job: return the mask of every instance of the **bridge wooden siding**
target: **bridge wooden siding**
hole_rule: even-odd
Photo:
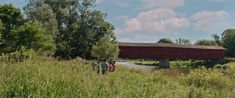
[[[119,56],[120,58],[131,59],[158,59],[163,60],[161,59],[178,60],[186,60],[190,59],[199,60],[216,60],[223,59],[224,57],[225,48],[224,48],[220,46],[210,46],[192,45],[183,45],[169,44],[165,44],[147,43],[134,43],[120,42],[119,45],[120,53],[119,51]]]

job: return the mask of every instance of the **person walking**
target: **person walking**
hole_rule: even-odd
[[[97,59],[93,61],[92,64],[92,69],[98,73],[99,75],[100,69],[100,61],[101,60]]]
[[[108,65],[106,61],[107,60],[103,60],[101,64],[100,63],[101,67],[100,65],[102,74],[105,74],[106,73],[108,69]]]
[[[112,72],[114,72],[116,68],[116,67],[115,63],[117,62],[113,61],[112,64],[111,63],[113,70],[112,68]]]
[[[110,62],[109,65],[109,70],[110,72],[114,72],[115,70],[116,65],[115,67],[115,61],[112,62]]]

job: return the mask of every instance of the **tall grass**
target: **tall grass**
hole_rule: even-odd
[[[50,98],[57,97],[103,97],[121,97],[127,98],[131,97],[148,98],[154,97],[155,98],[235,98],[235,76],[234,78],[235,71],[231,66],[229,69],[223,70],[213,69],[209,70],[205,69],[194,69],[189,72],[184,72],[180,70],[173,69],[165,70],[147,71],[128,69],[118,66],[117,70],[113,73],[109,73],[105,75],[100,75],[93,71],[91,67],[89,62],[80,60],[60,61],[53,59],[38,58],[33,60],[27,60],[23,62],[15,63],[0,62],[0,96],[4,98],[11,97],[46,97]],[[235,65],[234,62],[228,65]]]

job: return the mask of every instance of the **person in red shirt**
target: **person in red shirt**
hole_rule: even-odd
[[[116,62],[110,62],[109,66],[109,70],[110,72],[114,72],[115,70],[115,66],[116,68],[115,63]]]

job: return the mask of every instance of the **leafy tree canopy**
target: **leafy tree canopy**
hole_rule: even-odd
[[[21,10],[18,8],[17,8],[10,4],[3,4],[5,5],[0,5],[0,14],[1,12],[0,17],[0,19],[3,24],[3,25],[8,31],[13,27],[16,25],[20,24],[20,22],[22,19]]]
[[[115,40],[116,39],[113,32],[114,30],[114,26],[108,22],[106,20],[106,14],[105,14],[98,10],[96,10],[94,6],[95,0],[30,0],[28,4],[24,8],[28,20],[35,21],[33,20],[39,21],[46,30],[47,35],[48,34],[55,34],[56,36],[55,42],[56,46],[56,51],[55,55],[57,56],[64,57],[70,57],[74,58],[78,56],[87,58],[91,58],[92,56],[91,54],[92,48],[98,41],[106,35],[109,36],[107,41]]]
[[[55,51],[55,46],[54,41],[52,36],[48,36],[51,35],[44,32],[49,31],[52,29],[50,21],[51,21],[51,19],[45,19],[44,21],[34,22],[27,20],[24,19],[21,13],[21,11],[20,9],[15,7],[10,4],[3,4],[5,5],[0,5],[0,47],[0,53],[12,53],[21,49],[21,47],[25,47],[24,48],[29,50],[30,49],[39,50],[48,51],[52,52]],[[44,16],[40,18],[50,17],[50,15],[43,14],[45,15]],[[39,13],[44,12],[42,10],[47,10],[46,9],[46,8],[42,9]],[[45,27],[46,28],[47,27],[46,31],[44,28],[43,27]],[[43,22],[45,21],[49,21],[50,22]],[[51,28],[49,30],[48,26],[49,27]]]
[[[0,20],[0,46],[2,41],[2,36],[4,28],[2,22]]]
[[[41,49],[45,51],[54,51],[55,49],[55,47],[53,43],[50,38],[46,35],[44,34],[45,30],[44,28],[40,27],[39,23],[37,22],[27,22],[12,30],[11,34],[14,39],[13,46],[15,43],[15,46],[19,46],[19,47],[23,46],[27,49],[32,49],[39,50]]]
[[[171,39],[167,38],[162,38],[164,39],[160,39],[157,43],[168,43],[172,44],[173,42]]]
[[[179,38],[175,40],[177,41],[174,43],[181,45],[187,45],[191,44],[191,41],[188,39]]]
[[[119,57],[118,56],[119,51],[117,42],[113,40],[111,42],[109,37],[111,36],[106,35],[100,39],[101,40],[97,42],[92,48],[92,56],[95,57],[106,60],[115,60]]]
[[[47,4],[42,3],[41,6],[35,7],[37,5],[28,5],[28,6],[24,8],[28,19],[32,21],[36,21],[40,22],[43,28],[45,28],[45,32],[43,32],[54,39],[56,38],[56,33],[58,32],[56,16],[53,11],[51,7]]]
[[[226,56],[231,57],[235,57],[235,29],[229,29],[225,30],[222,34],[222,41],[224,46],[227,50],[225,53]]]
[[[200,40],[198,41],[194,44],[199,45],[213,46],[217,46],[218,44],[213,40]]]
[[[12,44],[10,44],[10,43],[15,40],[12,38],[11,31],[12,29],[20,25],[22,20],[23,20],[21,13],[21,10],[20,9],[15,7],[10,4],[3,4],[5,5],[0,5],[0,33],[1,37],[0,42],[0,53],[11,51],[12,51],[12,48],[15,47],[17,47]]]

